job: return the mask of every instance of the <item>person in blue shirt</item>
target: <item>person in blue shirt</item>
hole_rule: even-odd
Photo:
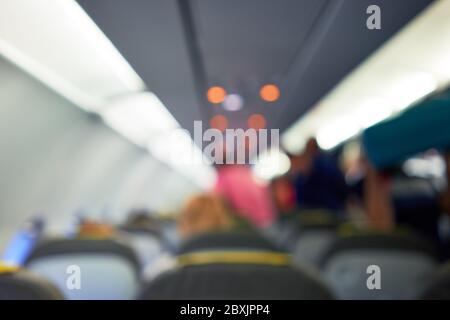
[[[326,209],[337,212],[342,212],[345,208],[348,192],[348,188],[344,176],[333,157],[322,152],[318,146],[315,138],[310,138],[307,143],[303,153],[296,156],[291,156],[292,164],[292,173],[296,196],[298,206],[301,208],[316,209]]]

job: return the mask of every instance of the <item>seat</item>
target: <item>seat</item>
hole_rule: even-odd
[[[295,263],[317,268],[323,256],[331,245],[338,237],[337,231],[338,225],[338,221],[333,214],[326,211],[318,210],[309,210],[311,211],[300,214],[297,222],[295,236],[291,240],[290,249]]]
[[[25,270],[13,267],[5,266],[0,264],[0,300],[60,300],[64,298],[61,292],[56,287],[46,280]]]
[[[445,265],[438,269],[429,282],[419,297],[420,299],[427,300],[450,300],[450,263],[446,263]]]
[[[340,299],[414,299],[422,289],[426,280],[434,271],[437,265],[437,258],[436,251],[426,240],[410,234],[386,233],[367,233],[340,238],[333,243],[323,259],[320,265],[326,280],[336,297]],[[368,281],[374,271],[370,270],[372,265],[379,266],[381,289],[374,288],[369,289]]]
[[[247,233],[234,234],[226,233],[218,233],[196,238],[182,247],[178,256],[178,268],[165,272],[146,285],[140,295],[138,299],[332,299],[330,291],[314,272],[297,268],[291,265],[291,256],[276,250],[274,246],[263,238]],[[233,241],[224,241],[227,237]],[[209,238],[208,242],[200,241]]]
[[[257,232],[252,230],[233,230],[229,231],[224,231],[205,233],[191,238],[184,242],[180,247],[177,252],[179,255],[191,252],[207,250],[250,250],[281,251],[280,247],[268,239]]]
[[[139,298],[144,299],[198,299],[202,300],[209,299],[277,299],[281,300],[314,299],[332,299],[330,292],[316,275],[303,270],[294,268],[289,264],[285,254],[257,251],[258,252],[244,251],[235,252],[227,251],[219,252],[215,251],[184,255],[179,258],[180,267],[176,269],[163,273],[145,287]]]
[[[317,268],[318,267],[323,256],[331,245],[338,237],[337,233],[334,227],[328,226],[304,226],[299,232],[299,234],[291,249],[294,261],[297,264],[302,264]]]
[[[140,265],[141,269],[150,264],[160,255],[163,248],[160,232],[153,230],[145,228],[136,228],[124,227],[120,229],[121,231],[121,236],[126,239],[129,244],[133,249],[137,255]]]
[[[138,288],[139,262],[133,250],[125,244],[113,239],[54,239],[38,244],[25,262],[25,266],[31,271],[48,279],[60,289],[68,299],[130,299],[134,298]],[[79,287],[69,286],[67,282],[73,280],[72,276],[79,276]]]

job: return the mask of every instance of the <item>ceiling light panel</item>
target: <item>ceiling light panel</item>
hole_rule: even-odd
[[[31,1],[27,0],[0,0],[0,53],[4,56],[24,69],[43,82],[82,107],[93,109],[100,107],[107,98],[141,90],[145,87],[143,82],[109,40],[77,3],[73,0],[58,1],[50,0]]]

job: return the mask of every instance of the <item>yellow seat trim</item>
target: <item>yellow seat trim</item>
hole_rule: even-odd
[[[210,251],[206,252],[197,252],[180,255],[177,260],[179,266],[193,266],[198,265],[221,264],[254,264],[261,265],[284,266],[290,265],[292,260],[290,256],[282,253],[262,251],[263,252],[249,251]]]
[[[20,267],[19,266],[7,264],[0,262],[0,274],[5,273],[13,273],[19,271]]]

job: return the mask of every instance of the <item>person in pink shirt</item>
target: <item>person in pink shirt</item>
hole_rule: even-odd
[[[233,208],[242,217],[249,221],[252,225],[263,228],[271,225],[275,219],[275,211],[268,185],[265,184],[255,179],[250,167],[246,165],[235,165],[221,165],[217,166],[217,179],[215,187],[215,191],[228,201]]]

